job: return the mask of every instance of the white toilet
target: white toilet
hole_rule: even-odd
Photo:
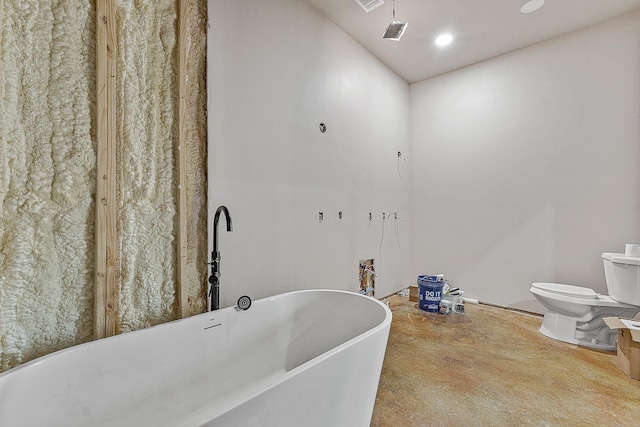
[[[616,347],[617,331],[611,329],[604,323],[603,318],[612,316],[621,317],[632,317],[640,311],[640,257],[631,257],[621,253],[602,253],[603,258],[608,295],[600,295],[590,288],[552,283],[534,283],[530,289],[535,297],[547,309],[539,332],[548,337],[570,343],[603,350],[615,351]]]

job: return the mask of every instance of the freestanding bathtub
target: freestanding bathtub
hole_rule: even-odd
[[[353,293],[327,290],[313,290],[287,293],[255,301],[246,312],[232,307],[78,346],[57,352],[17,367],[0,375],[0,426],[128,426],[323,426],[369,426],[391,322],[391,311],[376,299]]]

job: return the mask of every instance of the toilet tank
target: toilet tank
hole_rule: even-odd
[[[603,253],[602,255],[604,266],[606,282],[609,296],[619,302],[640,306],[640,258],[636,257],[628,257],[621,253]]]

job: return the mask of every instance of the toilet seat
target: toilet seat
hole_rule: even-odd
[[[600,295],[593,290],[589,288],[572,285],[553,283],[533,283],[532,287],[545,291],[561,295],[577,298],[588,299],[592,300],[599,299]]]

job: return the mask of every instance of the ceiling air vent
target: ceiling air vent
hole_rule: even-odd
[[[355,0],[362,8],[367,13],[375,9],[383,4],[384,4],[384,0]]]

